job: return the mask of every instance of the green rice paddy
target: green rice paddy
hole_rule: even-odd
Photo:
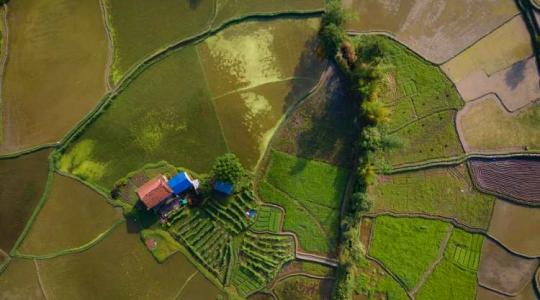
[[[83,0],[21,0],[10,3],[8,13],[9,40],[7,41],[9,58],[6,64],[3,76],[2,89],[2,138],[0,152],[13,152],[44,144],[57,142],[87,114],[96,106],[106,92],[107,37],[103,24],[99,1]]]
[[[130,68],[152,54],[176,42],[205,31],[209,28],[214,12],[214,0],[177,1],[173,0],[160,0],[159,4],[143,0],[105,0],[109,16],[109,23],[112,33],[114,48],[114,57],[112,77],[114,82],[118,81]]]
[[[403,282],[409,290],[413,289],[418,282],[422,275],[436,258],[444,238],[451,226],[444,222],[428,220],[417,218],[398,218],[383,216],[376,218],[370,247],[369,254],[380,261]]]
[[[24,254],[41,255],[55,253],[66,249],[79,247],[91,241],[107,231],[122,218],[121,214],[116,210],[100,195],[88,187],[71,178],[58,175],[54,175],[52,185],[49,190],[45,204],[33,224],[28,234],[18,250]]]
[[[20,234],[21,234],[40,199],[45,188],[48,174],[48,157],[51,150],[42,150],[32,154],[28,154],[17,158],[0,160],[0,199],[4,200],[0,202],[0,249],[6,252],[10,252]],[[25,188],[14,188],[23,186]]]
[[[478,228],[487,228],[489,224],[495,197],[481,193],[474,189],[472,182],[465,166],[450,168],[435,168],[412,172],[408,172],[387,176],[381,176],[378,181],[370,190],[370,194],[373,198],[375,211],[413,212],[420,212],[433,215],[454,218],[459,222]]]
[[[199,59],[194,48],[187,48],[177,52],[156,64],[138,77],[124,92],[114,99],[105,112],[85,130],[76,142],[70,146],[60,161],[60,169],[69,172],[94,184],[110,189],[116,180],[148,163],[165,160],[175,165],[182,165],[197,172],[209,171],[214,158],[227,151],[201,68],[196,65],[189,68],[184,67]]]

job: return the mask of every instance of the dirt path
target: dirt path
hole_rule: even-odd
[[[114,46],[112,34],[110,29],[112,28],[109,22],[109,14],[105,3],[103,2],[106,0],[99,0],[99,3],[102,16],[102,21],[107,38],[108,44],[108,50],[107,59],[104,77],[105,75],[106,90],[108,91],[112,90],[113,85],[111,75],[113,63],[114,55]]]
[[[418,291],[424,284],[429,277],[433,272],[438,264],[440,263],[444,256],[445,251],[451,236],[453,230],[453,226],[449,223],[449,227],[445,236],[441,242],[439,250],[437,257],[428,268],[421,277],[414,288],[410,291],[410,294],[414,297]]]
[[[297,259],[314,262],[326,265],[333,267],[337,267],[339,262],[335,259],[333,259],[316,255],[297,251],[296,256]]]
[[[46,292],[44,288],[44,286],[40,273],[39,267],[36,259],[33,260],[33,261],[35,268],[38,281],[39,286],[42,293],[45,299],[46,300],[48,300],[49,299]]]

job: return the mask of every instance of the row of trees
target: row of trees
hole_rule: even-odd
[[[354,288],[360,279],[358,265],[364,250],[361,247],[359,227],[362,216],[371,209],[372,202],[367,193],[368,187],[376,181],[376,170],[387,168],[387,164],[383,160],[378,158],[381,152],[400,145],[399,140],[388,135],[387,125],[390,119],[390,112],[380,99],[380,93],[383,87],[383,75],[390,66],[384,64],[383,52],[376,42],[364,41],[357,44],[347,36],[344,25],[352,16],[342,9],[339,1],[333,0],[328,3],[319,35],[321,40],[324,52],[328,58],[335,61],[348,82],[348,91],[351,101],[357,102],[358,113],[355,128],[358,132],[358,138],[356,148],[358,162],[357,175],[353,194],[347,202],[345,213],[341,222],[341,234],[339,250],[339,258],[340,264],[337,281],[333,295],[333,299],[352,299]]]

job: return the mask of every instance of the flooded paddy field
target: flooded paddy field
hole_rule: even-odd
[[[528,256],[535,257],[540,256],[540,235],[538,235],[540,228],[540,209],[521,206],[505,201],[497,200],[495,204],[493,213],[488,233],[503,244],[507,248],[517,253]]]
[[[185,284],[194,287],[198,292],[189,294],[192,298],[183,297],[178,299],[213,299],[219,294],[219,290],[211,284],[208,280],[197,278],[197,269],[180,253],[175,254],[162,264],[158,264],[150,253],[141,242],[137,232],[133,232],[132,226],[125,224],[116,228],[113,233],[100,243],[87,251],[77,254],[67,255],[52,259],[38,261],[42,283],[49,297],[56,299],[101,299],[105,298],[118,299],[135,297],[145,299],[173,299],[184,292],[181,287]],[[193,273],[195,277],[188,282],[187,281]]]
[[[462,143],[466,151],[477,152],[505,152],[531,150],[540,150],[540,131],[536,128],[540,121],[540,103],[535,103],[515,113],[508,113],[498,100],[489,94],[484,98],[466,105],[464,109],[459,112],[457,116],[456,123]]]
[[[0,243],[0,249],[9,252],[24,228],[29,218],[32,214],[43,193],[47,179],[48,173],[48,156],[51,150],[42,150],[32,154],[28,154],[17,158],[0,160],[0,200]],[[23,185],[25,188],[18,188]]]
[[[10,263],[7,268],[0,276],[0,299],[17,299],[40,300],[45,300],[47,299],[40,286],[35,263],[33,260],[19,259],[13,259]]]
[[[88,0],[79,1],[73,0],[21,0],[10,3],[8,15],[8,55],[2,85],[2,140],[0,146],[0,152],[11,152],[47,143],[57,142],[100,101],[106,90],[106,82],[107,38],[98,1]]]
[[[486,191],[509,197],[534,204],[540,204],[540,159],[519,159],[486,160],[470,160],[470,164],[474,180],[480,188]]]
[[[517,295],[531,282],[539,263],[538,259],[525,258],[512,254],[492,241],[487,238],[483,245],[478,275],[480,284],[493,290],[499,291],[509,295]]]
[[[452,1],[436,0],[417,0],[413,1],[403,0],[396,1],[374,0],[343,0],[344,7],[351,9],[358,14],[358,19],[348,24],[348,29],[357,32],[387,32],[395,37],[419,54],[432,62],[441,63],[449,59],[517,14],[518,10],[513,1],[501,0],[478,1],[472,0],[456,0]]]
[[[26,254],[39,255],[48,254],[71,248],[79,247],[91,241],[111,228],[111,226],[122,218],[121,213],[106,202],[106,199],[88,187],[71,178],[55,174],[44,206],[40,211],[28,234],[19,248],[19,252]]]
[[[118,81],[129,68],[153,53],[173,43],[205,31],[209,28],[214,12],[214,0],[197,0],[191,1],[161,0],[157,3],[143,0],[106,0],[107,6],[109,12],[115,50],[113,70],[113,81]]]
[[[71,173],[93,183],[109,188],[119,179],[148,163],[153,163],[164,160],[174,165],[181,165],[199,173],[209,171],[215,157],[227,151],[202,70],[197,63],[198,57],[194,48],[185,48],[175,53],[151,67],[142,74],[121,94],[116,98],[103,114],[89,126],[75,143],[71,145],[60,161],[60,169]]]

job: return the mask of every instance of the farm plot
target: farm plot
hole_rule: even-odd
[[[283,218],[283,214],[281,210],[275,207],[271,206],[261,206],[257,213],[257,217],[255,222],[251,228],[252,230],[259,231],[264,231],[277,233],[280,231],[281,219]]]
[[[103,197],[86,186],[70,178],[54,174],[52,185],[48,193],[46,203],[40,211],[29,232],[18,250],[24,254],[41,255],[57,252],[65,249],[79,247],[91,241],[110,229],[113,224],[122,218],[121,213],[109,205]]]
[[[519,295],[513,297],[505,296],[501,294],[480,286],[477,287],[477,292],[476,299],[481,300],[537,300],[537,295],[533,286],[533,283],[529,283],[529,285],[522,290]]]
[[[333,255],[335,251],[339,213],[339,209],[348,176],[348,171],[325,163],[306,160],[273,150],[271,154],[271,161],[264,179],[259,186],[259,194],[264,201],[282,206],[286,210],[284,229],[292,231],[297,234],[301,248],[309,252]]]
[[[480,228],[488,228],[495,197],[478,192],[474,188],[465,166],[449,168],[433,168],[420,171],[408,172],[387,176],[380,176],[377,183],[369,191],[374,203],[374,211],[391,211],[409,213],[419,212],[451,218],[469,226]]]
[[[424,160],[454,156],[463,153],[454,124],[455,113],[462,106],[462,102],[456,90],[440,69],[421,58],[403,46],[386,37],[378,36],[363,36],[356,39],[357,43],[366,45],[371,44],[377,45],[382,51],[384,64],[388,66],[385,76],[383,92],[380,97],[390,110],[391,114],[391,120],[389,126],[390,133],[403,141],[404,146],[384,153],[385,158],[393,165],[416,162]]]
[[[398,218],[383,216],[376,218],[374,226],[369,253],[372,257],[380,261],[393,273],[398,277],[409,290],[413,289],[423,274],[437,257],[440,247],[444,245],[443,242],[451,229],[451,225],[443,222],[428,220],[417,218]]]
[[[489,160],[481,160],[479,159],[468,161],[475,181],[479,188],[488,192],[523,201],[535,204],[540,204],[540,159],[521,159],[515,158],[513,159]]]
[[[492,219],[489,228],[488,233],[497,240],[509,249],[516,253],[531,257],[536,257],[540,256],[540,236],[537,234],[540,229],[540,209],[521,206],[497,199],[495,204]]]
[[[468,233],[460,229],[455,228],[452,233],[443,258],[421,288],[416,296],[417,299],[474,299],[476,294],[476,286],[477,282],[476,275],[483,239],[481,235]]]
[[[185,48],[157,63],[143,73],[123,91],[97,119],[87,127],[77,141],[68,148],[65,155],[73,157],[66,160],[61,159],[60,169],[71,173],[99,186],[110,189],[116,180],[148,163],[164,160],[176,165],[182,165],[197,172],[208,171],[215,158],[227,151],[201,68],[191,63],[198,60],[195,48]],[[186,68],[187,64],[193,67]]]
[[[173,298],[179,292],[180,288],[189,277],[197,271],[194,266],[190,264],[186,257],[178,253],[172,256],[162,264],[158,264],[142,244],[138,232],[132,232],[129,225],[122,225],[115,229],[110,236],[89,250],[77,254],[61,256],[53,259],[36,261],[40,271],[42,285],[46,287],[47,296],[56,299],[77,299],[82,297],[97,299],[111,298],[118,299],[141,297],[152,299]],[[199,281],[197,288],[206,296],[212,290],[216,296],[220,291],[208,281],[209,280]],[[194,284],[193,280],[190,284]]]
[[[0,298],[3,299],[46,299],[41,289],[36,271],[35,262],[31,260],[13,259],[6,270],[0,274]]]
[[[359,274],[359,279],[354,288],[354,294],[353,299],[381,299],[404,300],[409,299],[406,292],[400,284],[395,280],[379,265],[372,260],[368,260],[363,256],[358,266],[360,271]]]
[[[500,0],[483,1],[465,0],[450,1],[426,0],[409,1],[403,0],[390,2],[378,0],[347,0],[343,2],[345,7],[351,9],[358,14],[358,18],[347,26],[349,30],[363,32],[387,32],[427,59],[435,63],[442,63],[454,56],[514,16],[518,14],[517,6],[512,1]]]
[[[246,90],[221,97],[214,100],[216,109],[228,147],[233,152],[239,157],[246,168],[255,168],[259,160],[263,155],[273,134],[289,105],[294,103],[302,97],[314,84],[313,80],[301,79],[296,79],[265,84]]]
[[[468,102],[473,101],[489,93],[493,93],[497,95],[506,109],[507,110],[513,112],[525,107],[540,98],[540,85],[538,84],[539,78],[535,57],[520,61],[503,70],[497,72],[488,77],[483,71],[479,71],[472,73],[460,82],[456,83],[456,87],[464,100]]]
[[[278,299],[282,300],[295,299],[301,300],[322,299],[330,299],[334,282],[327,279],[323,280],[310,278],[299,275],[297,276],[289,277],[277,283],[273,290]]]
[[[501,105],[497,99],[492,96],[486,96],[485,98],[466,105],[464,109],[458,113],[457,125],[460,130],[460,137],[466,151],[475,152],[501,152],[535,150],[540,150],[540,133],[537,127],[540,121],[540,103],[535,103],[517,112],[510,114]]]
[[[311,11],[324,9],[324,0],[275,0],[271,1],[259,0],[217,0],[217,12],[213,22],[213,27],[217,28],[228,21],[238,19],[249,15],[272,14],[295,11]]]
[[[112,78],[115,83],[119,81],[129,68],[155,52],[173,43],[187,38],[208,30],[214,13],[215,0],[180,1],[172,0],[161,0],[157,3],[140,0],[105,0],[109,16],[109,24],[113,39],[114,49],[115,47]]]
[[[338,210],[307,203],[291,198],[265,181],[259,182],[258,191],[259,196],[266,202],[281,206],[286,212],[283,226],[283,230],[295,233],[299,241],[299,247],[305,251],[317,253],[321,254],[334,253],[337,240],[337,230],[339,214]]]
[[[346,97],[344,79],[340,77],[334,67],[330,66],[327,74],[323,75],[329,78],[324,85],[320,86],[315,92],[290,114],[285,122],[276,133],[272,142],[275,149],[289,154],[308,159],[321,161],[348,168],[353,160],[352,155],[353,144],[356,136],[353,129],[357,108],[356,103]]]
[[[521,15],[517,15],[510,21],[506,23],[468,48],[457,56],[442,65],[442,70],[449,76],[452,81],[456,83],[464,79],[470,74],[477,71],[482,71],[489,76],[512,65],[517,62],[528,58],[532,56],[533,52],[529,33]]]
[[[219,97],[232,92],[241,90],[243,91],[266,83],[283,81],[295,78],[299,79],[303,78],[316,81],[320,75],[322,63],[316,55],[316,48],[318,44],[317,35],[320,22],[318,18],[287,18],[273,21],[252,21],[244,22],[228,28],[208,38],[197,47],[210,89],[214,97]],[[294,35],[294,40],[290,37]]]
[[[244,237],[239,252],[239,264],[233,273],[231,281],[234,285],[242,297],[245,297],[260,289],[270,282],[277,274],[285,262],[290,261],[294,259],[294,242],[292,237],[269,234],[258,234],[248,231]]]
[[[44,191],[48,174],[48,156],[51,150],[42,150],[32,154],[28,154],[14,159],[0,159],[0,249],[9,252],[24,228],[29,218],[32,214]],[[16,188],[16,187],[24,186],[24,188]]]
[[[23,0],[10,3],[8,16],[9,38],[8,44],[9,58],[5,67],[2,88],[2,123],[3,139],[0,148],[1,152],[11,152],[47,143],[57,142],[81,119],[96,105],[106,91],[105,70],[107,55],[107,40],[98,1],[54,0]]]
[[[494,242],[487,240],[483,245],[478,276],[480,285],[502,292],[508,295],[516,295],[526,287],[531,281],[538,266],[538,259],[529,259],[514,255],[498,245]]]

